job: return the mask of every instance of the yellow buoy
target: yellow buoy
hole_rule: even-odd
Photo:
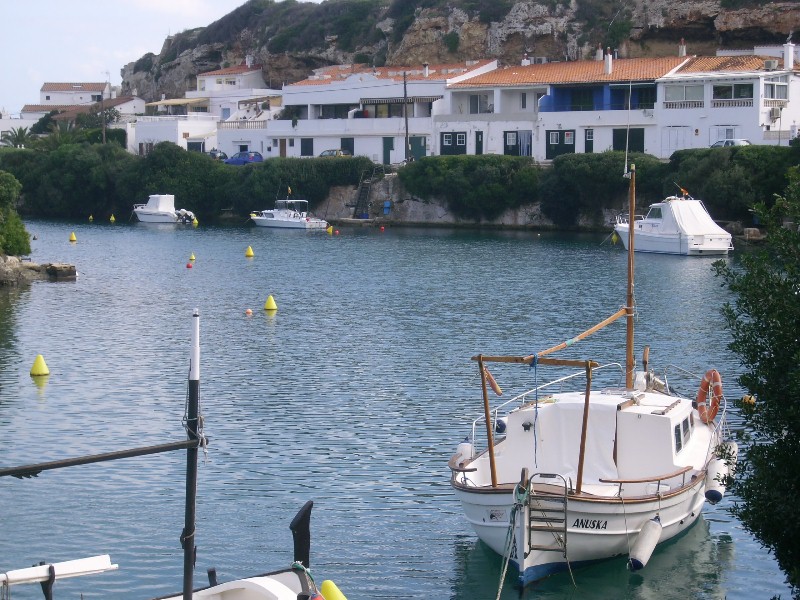
[[[254,257],[254,253],[251,246],[248,246],[246,250],[245,255],[246,257],[250,258]]]
[[[69,240],[71,242],[76,242],[77,240],[76,236],[74,232],[73,231],[70,235]]]
[[[330,224],[326,229],[326,231],[328,234],[332,234],[333,230],[333,228]]]
[[[264,306],[264,310],[271,311],[277,311],[278,308],[276,303],[272,295],[269,295],[269,296],[266,301]]]
[[[38,354],[36,357],[30,372],[30,376],[44,376],[50,374],[49,370],[42,355]]]
[[[93,217],[91,214],[89,217],[89,221],[92,222],[93,222]]]
[[[195,228],[196,227],[199,225],[199,222],[196,217],[195,217],[192,222],[192,224]]]
[[[189,260],[191,261],[195,261],[196,259],[194,254],[192,253]]]
[[[619,239],[618,235],[616,231],[615,230],[612,234],[611,240],[613,244],[614,244],[618,243]]]
[[[330,580],[324,580],[320,587],[320,592],[323,596],[325,600],[347,600],[345,595],[341,592],[334,582]]]

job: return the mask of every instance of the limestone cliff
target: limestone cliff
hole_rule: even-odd
[[[158,55],[151,53],[122,68],[123,94],[135,93],[148,101],[182,96],[186,90],[196,89],[196,74],[240,63],[248,52],[263,66],[265,81],[273,88],[305,78],[316,67],[337,63],[368,62],[377,65],[404,65],[461,61],[468,59],[497,58],[503,64],[518,63],[524,53],[553,60],[572,60],[593,57],[597,46],[614,46],[622,56],[662,56],[676,53],[679,40],[685,38],[689,54],[713,54],[718,47],[749,48],[761,44],[782,44],[800,25],[800,3],[739,1],[740,8],[725,8],[736,0],[629,0],[620,4],[599,0],[506,1],[502,0],[393,0],[329,0],[321,4],[251,0],[232,13],[207,27],[168,37]]]

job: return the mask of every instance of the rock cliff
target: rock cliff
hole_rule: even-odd
[[[265,81],[273,88],[305,78],[314,68],[331,64],[357,62],[393,65],[454,62],[469,59],[496,58],[503,64],[517,63],[526,52],[530,57],[557,60],[592,58],[598,45],[615,47],[621,56],[662,56],[676,53],[680,38],[686,39],[689,54],[713,54],[718,47],[747,48],[762,44],[782,44],[800,25],[800,3],[739,1],[739,7],[727,8],[737,0],[633,0],[620,5],[603,0],[561,0],[505,2],[501,0],[441,0],[422,2],[396,0],[387,4],[378,0],[343,0],[314,4],[251,0],[231,14],[205,28],[188,31],[167,38],[159,54],[146,55],[121,69],[123,94],[134,93],[148,101],[179,96],[196,87],[196,74],[241,63],[245,54],[252,54],[263,67]]]

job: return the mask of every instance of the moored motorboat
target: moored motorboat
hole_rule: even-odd
[[[193,223],[195,219],[194,213],[185,209],[175,210],[174,195],[170,194],[154,194],[149,196],[147,204],[135,204],[133,211],[140,222],[151,223]]]
[[[698,519],[705,501],[716,503],[721,499],[735,459],[735,443],[727,441],[726,406],[720,374],[712,368],[700,379],[697,400],[677,395],[672,384],[680,369],[658,376],[649,367],[649,350],[645,347],[641,369],[637,369],[634,359],[633,240],[628,241],[628,285],[625,305],[609,317],[571,339],[529,356],[475,356],[481,380],[483,413],[473,420],[469,437],[459,445],[450,460],[451,483],[469,524],[487,545],[518,569],[521,585],[585,563],[627,554],[631,570],[644,567],[656,546],[686,530]],[[627,320],[624,364],[601,365],[592,360],[555,359],[548,355],[565,349],[623,317]],[[511,369],[525,367],[523,375],[534,380],[507,402],[491,408],[489,390],[499,395]],[[631,166],[630,215],[635,213],[635,167]],[[541,373],[550,367],[571,370],[547,381]],[[489,363],[496,372],[494,376],[488,370]]]
[[[634,243],[635,251],[696,256],[725,255],[733,250],[731,234],[714,222],[702,202],[685,193],[681,196],[669,196],[662,201],[650,205],[647,215],[633,219]],[[614,232],[620,237],[626,250],[628,246],[628,234],[631,220],[628,213],[617,216]]]
[[[250,217],[257,226],[277,228],[326,230],[330,225],[324,220],[313,216],[308,210],[308,201],[296,199],[280,199],[275,201],[275,208],[266,210],[251,212]]]

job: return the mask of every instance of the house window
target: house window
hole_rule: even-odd
[[[459,146],[465,146],[466,144],[466,133],[457,133],[456,136],[456,145]]]
[[[48,102],[51,99],[49,95],[47,95],[46,94],[45,98]]]
[[[574,131],[565,131],[564,143],[568,145],[573,145],[574,143]]]
[[[656,101],[656,87],[647,87],[637,89],[638,97],[638,108],[643,109],[653,109]]]
[[[445,146],[451,146],[452,144],[452,134],[450,133],[443,133],[442,140],[442,144]]]
[[[294,147],[295,145],[295,140],[294,138],[290,138],[289,141],[289,147]]]
[[[586,141],[593,141],[593,129],[587,129],[585,133],[585,137]]]
[[[713,85],[712,98],[716,100],[753,99],[753,86],[750,82],[749,84],[735,84]]]
[[[571,103],[570,110],[577,111],[594,110],[593,91],[591,88],[579,88],[571,90]]]
[[[278,140],[275,138],[273,138],[272,141],[272,146],[278,146]]]
[[[480,114],[489,112],[488,106],[489,106],[488,98],[488,94],[475,94],[470,96],[470,114]]]
[[[313,143],[313,138],[301,138],[301,153],[300,151],[301,156],[314,156]]]
[[[767,79],[764,85],[764,97],[768,99],[788,100],[788,83],[787,76],[780,76]]]
[[[92,95],[92,101],[95,102],[100,102],[102,99],[102,95],[98,94],[94,94],[96,95]]]
[[[549,133],[549,142],[551,145],[555,145],[559,144],[559,132],[555,131]]]
[[[509,146],[516,146],[517,144],[517,132],[513,131],[515,132],[507,132],[506,135],[506,145]]]
[[[665,101],[670,102],[697,101],[703,101],[703,85],[667,85],[665,88]]]
[[[523,110],[527,108],[527,94],[523,92],[520,97],[520,105]]]

